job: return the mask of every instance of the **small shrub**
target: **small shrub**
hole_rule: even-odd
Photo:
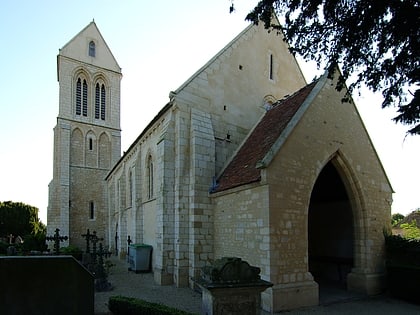
[[[64,255],[70,255],[74,257],[75,259],[80,261],[82,258],[82,253],[83,253],[81,249],[75,246],[69,245],[71,246],[65,247],[61,247],[60,249],[60,253]]]
[[[404,233],[404,237],[410,239],[420,239],[420,228],[417,227],[417,224],[415,220],[412,220],[412,221],[405,223],[403,223],[399,226],[403,229]]]
[[[45,242],[46,242],[44,234],[39,233],[37,234],[31,234],[24,236],[23,251],[26,252],[34,251],[38,251],[42,252],[47,250],[47,246]]]
[[[11,245],[5,242],[0,241],[0,255],[6,255],[7,253],[7,248]]]
[[[418,296],[418,285],[420,282],[420,240],[409,239],[396,235],[386,235],[385,239],[386,249],[386,263],[388,284],[388,288],[392,296],[406,300],[415,303],[420,303]]]
[[[109,298],[108,309],[115,315],[135,315],[139,314],[150,315],[192,315],[194,314],[183,311],[161,304],[148,302],[143,300],[121,296],[114,296]]]
[[[398,265],[411,266],[415,268],[419,268],[420,254],[420,240],[413,239],[409,239],[402,237],[398,235],[386,235],[385,238],[387,265]]]

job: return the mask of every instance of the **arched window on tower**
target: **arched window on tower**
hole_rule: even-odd
[[[87,80],[80,77],[79,77],[76,82],[76,115],[82,115],[86,117],[87,115],[88,92],[88,86],[86,81]]]
[[[95,41],[90,41],[89,44],[89,56],[94,57],[96,56],[96,46],[94,42]]]
[[[76,115],[81,115],[81,80],[79,77],[76,84]]]
[[[100,92],[99,83],[97,83],[95,87],[95,119],[99,119],[100,111]]]
[[[106,93],[105,86],[106,85],[97,83],[95,87],[95,119],[98,119],[105,120],[106,100]]]
[[[88,89],[86,80],[83,80],[83,97],[82,108],[82,112],[83,116],[87,117],[87,105],[88,95],[87,97]]]
[[[106,98],[105,91],[105,86],[106,85],[102,84],[101,89],[101,120],[105,120],[105,107],[106,109],[105,102]]]

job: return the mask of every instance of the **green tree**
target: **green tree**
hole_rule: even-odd
[[[401,221],[405,218],[405,216],[399,213],[394,213],[396,214],[393,214],[391,218],[391,222],[392,226],[395,226]]]
[[[10,234],[17,236],[19,235],[23,237],[24,236],[32,234],[32,235],[45,234],[46,228],[44,224],[39,220],[38,213],[38,208],[19,202],[5,201],[7,202],[0,202],[0,237],[5,237]]]
[[[344,81],[350,78],[349,90],[352,91],[363,83],[375,92],[380,91],[384,98],[382,106],[396,105],[398,113],[394,120],[409,126],[408,133],[420,135],[420,0],[414,0],[287,0],[261,0],[246,18],[256,24],[263,22],[266,28],[282,31],[286,40],[291,46],[291,52],[299,54],[308,60],[316,61],[318,66],[332,71],[336,63],[340,66],[343,77],[337,88],[341,89],[344,85]],[[281,27],[272,23],[272,17],[275,12],[282,22]],[[230,11],[235,11],[232,4]]]

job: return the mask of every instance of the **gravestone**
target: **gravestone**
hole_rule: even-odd
[[[113,289],[112,285],[108,282],[108,275],[104,267],[104,262],[103,257],[107,258],[111,256],[111,252],[107,251],[104,250],[103,247],[102,243],[99,243],[99,250],[92,255],[97,258],[97,262],[95,268],[95,288],[97,292],[109,291]]]
[[[202,273],[200,278],[195,281],[202,290],[202,313],[209,315],[221,314],[244,315],[252,315],[260,313],[261,297],[261,292],[272,286],[272,283],[260,279],[260,268],[251,266],[240,258],[234,257],[225,257],[215,261],[213,265],[202,268]]]
[[[55,255],[59,255],[60,253],[60,242],[62,242],[66,240],[68,240],[68,236],[61,236],[59,233],[60,229],[56,228],[55,233],[53,236],[47,236],[46,239],[48,241],[52,241],[54,242],[53,249]]]

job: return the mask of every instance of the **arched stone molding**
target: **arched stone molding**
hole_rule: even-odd
[[[71,144],[70,149],[70,165],[75,166],[83,166],[84,164],[84,138],[83,133],[80,128],[75,128],[72,130],[71,137],[71,141],[70,139]]]
[[[274,96],[270,94],[271,95],[266,95],[264,96],[262,105],[265,110],[267,111],[271,109],[273,105],[276,101],[277,100]]]
[[[91,102],[92,96],[91,81],[91,77],[89,73],[84,67],[79,67],[74,70],[73,74],[73,78],[71,104],[73,117],[82,120],[88,120],[89,117],[91,117]],[[78,83],[79,79],[82,86],[78,87]],[[80,98],[79,102],[80,104],[78,106],[78,93]],[[84,99],[86,100],[86,104],[84,103]],[[86,83],[86,89],[84,85],[85,85]],[[80,89],[80,91],[77,90]]]
[[[367,225],[367,213],[365,205],[363,191],[355,174],[342,152],[338,151],[330,160],[339,174],[347,192],[352,210],[354,231],[354,266],[353,270],[366,271],[368,267],[367,262],[365,243],[367,238],[367,233],[366,229]]]
[[[350,165],[341,151],[337,150],[322,164],[316,169],[316,175],[313,181],[311,192],[312,192],[317,179],[326,165],[331,162],[337,171],[345,187],[352,211],[353,216],[354,238],[354,270],[366,270],[366,254],[363,247],[364,240],[366,240],[366,222],[367,218],[363,198],[362,188],[360,187],[360,183]]]
[[[110,106],[109,83],[106,76],[102,73],[97,73],[94,77],[92,83],[92,111],[93,115],[92,116],[95,121],[100,123],[109,120]]]
[[[97,167],[97,154],[98,150],[97,145],[97,138],[95,132],[91,130],[89,130],[86,135],[85,140],[86,138],[85,145],[85,163],[87,167]]]
[[[149,200],[154,198],[155,192],[154,185],[155,187],[155,162],[154,157],[150,149],[146,151],[148,152],[145,156],[145,160],[144,164],[145,168],[144,184],[145,192],[144,190],[145,195],[144,196],[146,200],[149,199]]]
[[[354,266],[348,275],[347,280],[347,286],[349,290],[355,291],[371,295],[380,293],[384,285],[384,275],[374,268],[370,262],[373,249],[370,243],[370,237],[368,229],[369,225],[369,215],[361,182],[358,178],[355,171],[343,152],[337,150],[334,154],[321,165],[319,167],[313,184],[315,184],[317,178],[327,163],[331,162],[336,169],[345,187],[351,207],[353,217],[354,239]]]
[[[92,81],[94,85],[99,82],[105,84],[106,87],[109,88],[109,81],[107,77],[104,73],[100,72],[94,74]]]
[[[100,134],[98,144],[98,164],[99,168],[105,169],[109,169],[111,166],[111,153],[112,155],[111,148],[111,143],[109,135],[105,132],[104,132]]]
[[[90,84],[92,81],[92,77],[89,71],[85,68],[80,66],[81,67],[76,67],[73,71],[72,78],[73,76],[73,80],[75,83],[78,77],[82,77],[86,79],[88,84]]]

